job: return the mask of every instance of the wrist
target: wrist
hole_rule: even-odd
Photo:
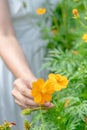
[[[26,72],[26,71],[19,77],[22,78],[31,82],[38,80],[37,79],[35,75],[29,70]]]

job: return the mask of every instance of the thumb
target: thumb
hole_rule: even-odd
[[[43,105],[50,108],[53,108],[54,107],[53,103],[49,102],[47,102]]]

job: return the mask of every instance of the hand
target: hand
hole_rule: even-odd
[[[15,103],[19,105],[21,109],[30,108],[34,108],[39,107],[39,105],[35,103],[33,98],[31,94],[32,86],[32,82],[33,82],[37,79],[34,78],[33,80],[29,82],[29,80],[21,79],[16,79],[14,82],[14,87],[12,91],[12,96],[14,97],[15,101]],[[44,106],[52,108],[50,107],[53,107],[53,104],[49,102],[48,102],[44,104]]]
[[[20,109],[24,109],[28,107],[31,108],[37,107],[39,106],[35,103],[31,94],[32,87],[30,86],[32,86],[32,82],[27,81],[29,80],[20,79],[16,79],[14,82],[14,87],[12,91],[12,94],[14,98],[16,103],[22,108]]]

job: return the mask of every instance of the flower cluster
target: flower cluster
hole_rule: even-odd
[[[59,91],[67,87],[68,81],[66,77],[59,74],[49,74],[48,78],[45,82],[44,79],[41,78],[36,81],[32,84],[32,96],[34,97],[34,101],[37,103],[42,105],[46,102],[47,102],[51,101],[52,95],[55,91]]]
[[[5,121],[1,126],[0,124],[0,130],[11,130],[11,127],[17,125],[13,122],[9,122]]]
[[[75,19],[78,19],[79,17],[79,21],[82,26],[87,29],[87,26],[81,21],[80,16],[78,10],[79,9],[73,9],[72,12],[74,16]],[[85,42],[87,42],[87,34],[85,34],[82,36],[82,40]],[[87,17],[84,17],[85,21],[87,18]]]

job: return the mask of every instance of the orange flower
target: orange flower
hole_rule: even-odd
[[[83,41],[86,42],[87,42],[87,34],[84,34],[82,37]]]
[[[56,30],[58,29],[53,29],[52,32],[55,36],[56,35],[58,31]]]
[[[49,80],[46,81],[46,83],[43,79],[39,79],[31,85],[33,86],[32,89],[32,96],[34,97],[34,101],[39,104],[44,104],[45,102],[49,102],[51,100],[52,96],[52,95],[54,92],[55,91],[54,86],[51,86]]]
[[[46,13],[46,8],[38,8],[36,11],[36,12],[38,15],[42,15]]]
[[[62,89],[66,88],[68,83],[68,81],[66,77],[59,74],[49,74],[48,78],[49,78],[50,85],[55,87],[55,91],[60,91]]]
[[[77,9],[73,9],[72,12],[76,19],[79,15],[78,10]]]

